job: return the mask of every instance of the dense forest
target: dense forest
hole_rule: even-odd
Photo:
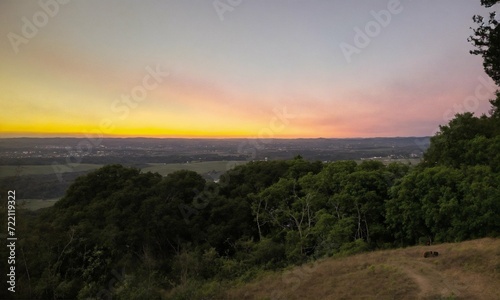
[[[341,256],[367,251],[427,243],[453,242],[489,236],[500,237],[500,92],[496,92],[489,115],[475,116],[471,113],[458,114],[434,136],[422,162],[416,166],[394,163],[388,165],[375,161],[342,161],[326,163],[306,160],[299,156],[291,160],[257,161],[236,167],[223,175],[218,183],[208,182],[195,172],[178,171],[165,177],[118,165],[109,165],[76,179],[56,206],[37,212],[17,211],[17,281],[15,297],[26,299],[218,299],[226,286],[251,279],[264,272],[329,256]],[[478,26],[471,40],[477,50],[473,52],[484,57],[485,71],[500,86],[500,35],[494,13],[488,21],[475,16]],[[1,246],[1,258],[8,257],[7,248]],[[4,285],[1,297],[12,297]],[[483,1],[489,7],[498,1]],[[6,207],[2,206],[2,215],[6,216]]]

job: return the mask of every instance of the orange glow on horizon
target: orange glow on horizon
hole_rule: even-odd
[[[258,132],[240,131],[236,130],[221,132],[201,132],[187,130],[172,132],[157,129],[148,131],[134,130],[116,130],[112,133],[104,133],[101,131],[37,131],[4,131],[0,132],[0,138],[19,138],[23,137],[46,138],[53,137],[76,138],[94,137],[113,138],[184,138],[188,139],[193,138],[220,139],[238,139],[242,138],[247,139],[288,139],[311,138],[347,138],[370,137],[376,136],[358,136],[354,134],[336,132],[338,133],[333,134],[316,132],[316,134],[300,132],[294,132],[266,134],[259,134]]]

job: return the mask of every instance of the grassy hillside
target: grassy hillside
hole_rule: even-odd
[[[500,239],[491,239],[487,238],[453,244],[443,244],[432,246],[419,246],[402,249],[372,252],[338,259],[327,259],[268,276],[230,290],[224,295],[228,299],[500,299]],[[424,258],[423,253],[430,250],[439,252],[439,257]]]

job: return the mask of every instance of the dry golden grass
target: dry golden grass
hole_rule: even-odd
[[[225,299],[421,299],[500,299],[500,239],[491,239],[487,238],[459,243],[428,246],[419,246],[401,249],[374,252],[337,259],[327,259],[281,272],[229,290],[225,295]],[[424,258],[423,253],[430,250],[439,252],[439,257]]]

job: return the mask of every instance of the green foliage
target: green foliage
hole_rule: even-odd
[[[272,239],[266,238],[255,244],[252,253],[251,264],[258,265],[262,265],[266,269],[273,269],[281,265],[285,257],[285,248],[283,244],[273,241]]]
[[[267,270],[273,270],[327,256],[343,256],[394,245],[410,245],[429,240],[441,242],[500,235],[500,172],[500,139],[495,116],[477,118],[470,114],[458,115],[435,136],[422,164],[414,168],[398,162],[386,165],[376,161],[343,161],[328,163],[309,162],[299,157],[288,161],[252,162],[226,172],[219,184],[208,183],[199,175],[190,171],[177,171],[165,177],[117,165],[106,166],[76,180],[60,202],[20,229],[35,228],[23,243],[24,261],[29,268],[30,288],[21,290],[23,297],[39,299],[59,299],[70,298],[159,299],[168,294],[170,299],[218,299],[225,288],[222,282],[234,280],[246,281]],[[22,285],[26,284],[27,276],[20,273]]]
[[[343,256],[356,254],[359,253],[364,252],[370,249],[369,245],[362,239],[357,239],[355,241],[343,244],[340,248],[339,256]]]
[[[401,163],[394,163],[387,166],[379,162],[367,161],[360,164],[344,161],[318,165],[298,158],[291,161],[250,163],[237,168],[236,181],[227,176],[225,183],[208,184],[198,174],[188,171],[177,171],[165,177],[115,165],[105,167],[78,179],[61,202],[41,215],[34,227],[41,235],[31,235],[26,249],[32,280],[32,298],[72,298],[113,297],[117,299],[160,299],[162,291],[171,290],[171,299],[216,299],[221,292],[220,280],[252,278],[262,270],[271,270],[325,256],[343,256],[379,248],[386,248],[388,243],[408,245],[427,239],[439,241],[453,241],[499,234],[500,196],[500,176],[490,164],[499,158],[483,152],[498,153],[499,136],[468,134],[463,125],[455,131],[456,124],[469,124],[471,131],[489,119],[484,118],[471,121],[467,115],[468,121],[452,121],[436,140],[453,137],[454,145],[467,145],[466,151],[460,151],[465,162],[455,167],[453,159],[438,155],[432,167],[423,165],[413,169]],[[181,207],[189,207],[195,211],[187,220]],[[242,188],[234,182],[247,179],[252,184]],[[447,155],[458,153],[450,144]],[[127,270],[118,277],[115,270]],[[433,145],[434,152],[441,145]],[[253,191],[244,195],[243,190]],[[272,168],[274,175],[267,174]]]
[[[428,237],[442,242],[447,241],[459,241],[491,235],[498,235],[500,210],[499,199],[500,174],[492,172],[490,168],[486,166],[465,167],[461,169],[440,166],[438,167],[428,168],[420,172],[414,172],[391,190],[392,199],[387,202],[387,210],[386,220],[396,239],[403,244],[415,244],[422,237]]]
[[[477,15],[473,17],[474,22],[479,26],[474,31],[474,35],[469,38],[469,41],[477,48],[471,51],[471,54],[480,55],[483,57],[483,65],[486,73],[495,81],[497,85],[500,85],[500,29],[498,20],[496,18],[496,12],[491,12],[488,21],[486,22],[483,17]],[[499,2],[498,0],[480,0],[483,6],[490,7]]]
[[[214,300],[221,299],[220,296],[224,290],[224,288],[220,282],[214,281],[205,282],[203,281],[190,280],[190,281],[186,283],[175,288],[172,293],[168,298],[172,300]],[[135,298],[138,299],[145,299],[143,298]]]

